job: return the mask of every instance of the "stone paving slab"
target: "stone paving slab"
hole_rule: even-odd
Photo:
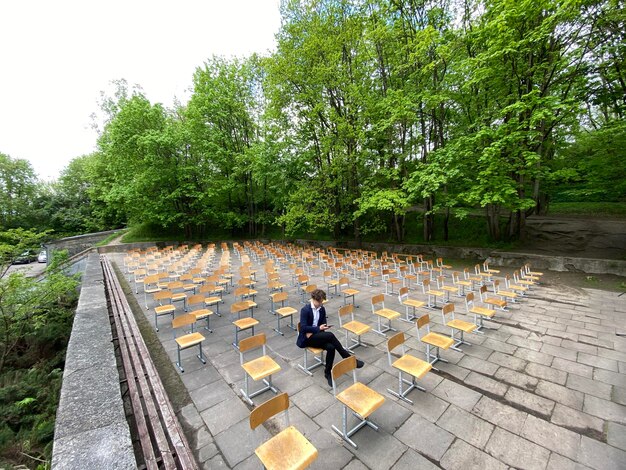
[[[462,352],[447,350],[440,353],[449,363],[438,363],[439,372],[432,371],[418,382],[427,390],[410,392],[411,405],[387,393],[388,388],[397,389],[397,373],[388,364],[385,337],[369,331],[362,339],[366,346],[353,350],[367,365],[357,371],[357,379],[385,396],[385,403],[371,417],[379,426],[378,432],[366,426],[352,437],[359,447],[355,450],[331,429],[331,425],[341,426],[341,408],[318,367],[310,377],[298,368],[304,353],[295,345],[296,333],[283,326],[284,337],[275,333],[276,318],[270,314],[267,282],[261,261],[252,261],[257,273],[255,318],[261,321],[254,333],[266,333],[267,351],[283,368],[274,378],[274,385],[290,396],[289,422],[301,430],[320,452],[311,468],[387,469],[392,468],[573,468],[606,470],[624,468],[626,416],[626,339],[614,335],[617,329],[626,330],[626,297],[588,289],[576,289],[565,286],[534,286],[529,295],[505,312],[498,311],[483,334],[469,334]],[[243,376],[239,354],[231,344],[235,336],[229,307],[234,301],[231,286],[220,307],[221,317],[211,316],[212,333],[204,332],[207,364],[203,366],[190,351],[183,351],[184,373],[179,375],[189,390],[196,412],[184,412],[195,431],[194,443],[201,468],[260,468],[253,448],[285,424],[279,417],[253,431],[248,427],[249,405],[242,400]],[[380,278],[374,288],[351,275],[351,287],[357,289],[355,319],[370,325],[376,325],[370,302],[372,296],[386,291]],[[391,325],[406,334],[405,352],[425,360],[425,346],[418,341],[415,324],[395,321]],[[289,305],[299,310],[303,306],[298,288],[291,283],[291,271],[285,262],[280,268],[280,279],[289,295]],[[344,342],[336,312],[343,302],[340,296],[329,298],[326,308],[336,336]],[[159,335],[173,362],[176,358],[171,327],[161,318]],[[443,325],[439,309],[421,309],[417,313],[430,315],[432,330],[447,335],[450,330]],[[473,322],[473,316],[466,314],[464,299],[452,296],[457,318]],[[241,261],[230,244],[232,281],[237,282]],[[396,294],[385,296],[385,306],[405,314]],[[310,274],[311,283],[326,287],[320,268]],[[421,288],[413,284],[409,286],[411,298],[426,300]],[[275,395],[267,391],[254,399],[257,404]],[[115,259],[122,267],[122,254]],[[349,383],[342,378],[340,389]],[[144,311],[149,321],[153,312]],[[222,253],[216,249],[216,262]]]

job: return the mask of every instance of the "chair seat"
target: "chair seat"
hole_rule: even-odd
[[[172,296],[171,300],[174,302],[184,300],[187,298],[187,294],[185,293],[179,293],[172,295]]]
[[[454,329],[460,330],[467,333],[474,331],[477,327],[477,325],[462,320],[456,319],[450,321],[446,323],[446,325]]]
[[[444,296],[445,292],[437,290],[428,290],[427,293],[429,295],[440,296]]]
[[[234,326],[235,325],[241,330],[245,329],[250,328],[259,324],[259,321],[251,317],[246,317],[241,319],[240,319],[233,322]]]
[[[258,457],[266,469],[303,469],[307,467],[317,458],[318,452],[316,448],[294,427],[290,426],[258,447],[255,452]]]
[[[403,305],[417,308],[422,307],[425,305],[425,302],[420,301],[413,299],[407,299],[407,300],[402,301]]]
[[[176,338],[176,342],[181,349],[189,348],[198,344],[206,338],[201,334],[196,332],[181,336]]]
[[[343,328],[354,334],[358,336],[363,334],[371,330],[370,326],[359,321],[353,320],[342,325],[342,329]]]
[[[400,283],[402,282],[402,280],[398,278],[391,278],[387,281],[393,284]]]
[[[169,314],[175,311],[175,306],[171,305],[167,305],[159,306],[155,307],[155,313],[158,315],[162,315]]]
[[[191,311],[190,314],[194,315],[196,318],[196,320],[200,320],[205,318],[213,314],[214,312],[208,309],[198,309],[200,310]]]
[[[507,302],[505,300],[494,298],[487,298],[486,300],[485,298],[485,303],[492,305],[499,306],[497,307],[502,307],[506,306]]]
[[[253,301],[249,300],[245,300],[242,302],[247,303],[248,307],[248,308],[252,308],[257,307],[257,303]]]
[[[347,296],[352,296],[360,293],[360,291],[355,289],[349,288],[341,291],[341,292]]]
[[[273,374],[281,370],[281,367],[269,356],[265,355],[242,364],[242,367],[251,378],[256,381]]]
[[[353,411],[363,418],[366,418],[383,404],[385,399],[382,395],[363,384],[358,381],[337,395],[337,399]]]
[[[391,320],[400,317],[401,315],[400,313],[391,309],[385,308],[384,308],[374,311],[375,314],[388,319]]]
[[[497,295],[499,295],[504,296],[509,298],[513,298],[513,299],[517,297],[517,294],[514,292],[510,291],[498,290]]]
[[[321,354],[324,350],[325,349],[313,347],[307,347],[306,349],[312,353],[313,354]]]
[[[401,357],[394,362],[392,366],[408,374],[420,379],[428,372],[432,369],[432,365],[427,362],[408,354]]]
[[[421,342],[427,343],[433,346],[446,350],[453,345],[454,341],[452,338],[435,333],[431,332],[421,338]]]
[[[475,307],[471,308],[470,313],[471,313],[491,318],[495,315],[495,311],[494,310],[482,307]]]
[[[441,288],[445,291],[452,292],[457,292],[457,288],[450,286],[444,286]]]
[[[288,307],[282,307],[275,310],[276,313],[278,314],[282,317],[293,315],[293,314],[298,312],[295,308],[287,306]]]
[[[472,282],[469,281],[460,280],[455,283],[462,286],[471,287]]]

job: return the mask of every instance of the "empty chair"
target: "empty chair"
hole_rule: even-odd
[[[252,336],[254,333],[254,327],[260,322],[252,317],[254,316],[241,318],[241,313],[248,310],[252,311],[252,307],[248,304],[248,300],[243,302],[236,302],[231,305],[231,314],[237,314],[237,320],[232,322],[235,328],[235,341],[232,343],[234,347],[238,349],[239,347],[238,333],[247,329],[251,329]]]
[[[510,277],[507,273],[507,275],[505,275],[505,288],[516,293],[520,296],[524,296],[528,290],[528,287],[515,284],[512,282]]]
[[[219,305],[224,301],[219,295],[215,295],[214,286],[206,285],[200,286],[199,294],[203,295],[205,304],[206,308],[207,307],[215,306],[215,314],[221,317],[219,310]]]
[[[152,295],[154,299],[158,304],[154,309],[155,317],[154,316],[155,324],[155,330],[159,332],[158,323],[158,317],[165,315],[171,315],[173,320],[175,311],[175,306],[171,303],[172,293],[167,290],[161,290]]]
[[[324,349],[320,348],[312,347],[304,347],[303,358],[303,362],[297,366],[307,374],[307,375],[312,376],[312,370],[318,367],[325,365],[324,356]],[[309,352],[313,355],[314,360],[313,364],[309,364],[308,357]],[[300,332],[300,322],[297,325],[297,331]]]
[[[492,279],[493,273],[489,272],[481,271],[481,267],[480,264],[476,264],[474,268],[475,273],[475,277],[476,276],[481,278],[480,284],[481,286],[486,284],[492,282]]]
[[[466,310],[468,314],[474,314],[474,323],[477,327],[476,331],[480,332],[484,329],[492,329],[484,325],[484,319],[490,319],[496,314],[494,309],[478,306],[475,305],[474,300],[475,296],[473,292],[469,292],[465,298]]]
[[[458,271],[454,271],[452,274],[452,280],[453,284],[457,289],[457,296],[461,297],[465,297],[465,289],[471,290],[472,285],[471,281],[466,280],[460,278],[460,275]]]
[[[494,293],[502,299],[513,303],[517,302],[518,293],[507,290],[500,289],[500,280],[494,280],[493,285],[494,289]]]
[[[424,279],[422,282],[422,289],[424,294],[428,296],[428,301],[426,307],[432,309],[437,308],[437,297],[443,300],[445,296],[445,292],[440,290],[431,289],[431,283],[430,279]]]
[[[479,293],[482,303],[496,307],[504,311],[508,310],[507,309],[507,301],[503,299],[499,298],[491,297],[488,294],[487,287],[488,286],[484,285],[479,288]]]
[[[352,303],[356,309],[358,306],[355,302],[355,295],[360,293],[360,291],[350,287],[350,282],[348,277],[342,277],[338,282],[338,286],[343,296],[345,306],[347,303],[347,299],[351,297],[352,299]]]
[[[396,271],[389,269],[382,269],[382,279],[385,283],[385,294],[394,294],[394,285],[398,285],[403,283],[402,279],[396,277],[392,277],[392,274]],[[389,286],[391,286],[391,291],[389,291]]]
[[[543,272],[531,271],[530,265],[529,264],[525,264],[523,268],[523,270],[526,276],[531,277],[536,279],[534,280],[540,280],[540,279],[544,274]]]
[[[339,282],[338,280],[333,278],[332,275],[332,271],[330,270],[325,270],[323,273],[323,277],[324,281],[327,285],[327,290],[330,296],[331,295],[336,295],[338,294],[337,290]],[[334,290],[334,293],[330,290]]]
[[[282,393],[258,405],[251,411],[249,419],[251,429],[255,429],[270,418],[283,411],[287,427],[256,448],[255,453],[267,470],[298,470],[307,468],[318,456],[318,451],[295,427],[290,425],[288,412],[289,400],[287,393]]]
[[[342,430],[333,425],[332,429],[355,448],[357,448],[357,444],[349,438],[364,426],[367,425],[373,429],[378,431],[378,426],[368,418],[368,417],[384,403],[385,399],[382,395],[363,384],[357,381],[356,372],[356,359],[353,355],[342,360],[333,366],[331,373],[333,388],[333,394],[342,404]],[[341,375],[350,373],[351,371],[353,378],[353,383],[341,392],[337,394],[337,380]],[[358,418],[358,423],[352,428],[348,430],[348,409],[351,409],[353,415]]]
[[[241,390],[243,397],[250,405],[254,405],[252,398],[266,391],[270,390],[275,393],[279,392],[272,384],[272,375],[281,370],[280,365],[275,362],[271,357],[266,354],[266,337],[264,333],[261,333],[241,340],[239,344],[240,363],[245,372],[244,377],[244,389]],[[249,389],[249,378],[255,381],[261,381],[265,386],[251,393]],[[261,355],[251,360],[245,361],[245,353],[250,354],[261,347]]]
[[[407,322],[411,322],[417,317],[416,312],[416,308],[422,307],[426,305],[425,302],[410,298],[409,295],[409,291],[408,287],[401,287],[399,293],[398,300],[401,304],[405,306],[405,317],[400,320]],[[409,308],[413,309],[412,310],[412,314],[409,313]]]
[[[144,301],[146,310],[149,309],[147,299],[148,294],[153,294],[161,290],[159,286],[159,278],[158,274],[154,274],[156,275],[152,275],[144,277],[143,281]]]
[[[452,338],[430,331],[430,319],[427,313],[416,320],[416,324],[418,340],[426,345],[426,361],[432,365],[438,361],[449,362],[440,356],[440,349],[448,350],[453,345],[454,341]],[[434,354],[431,353],[431,348],[434,348]],[[437,370],[434,366],[433,370]],[[425,328],[425,334],[423,331]]]
[[[372,311],[376,317],[378,328],[372,330],[375,332],[385,337],[387,331],[396,331],[396,329],[392,327],[392,320],[401,317],[400,313],[391,309],[384,308],[384,293],[371,297],[371,303]],[[387,324],[383,330],[382,321],[383,318],[387,320]]]
[[[351,303],[340,308],[338,313],[340,328],[344,329],[345,333],[345,348],[350,351],[359,346],[367,346],[361,342],[361,336],[372,329],[370,326],[354,319],[354,307]],[[356,336],[356,338],[350,336],[350,334]]]
[[[194,324],[196,320],[195,316],[191,314],[184,314],[177,317],[172,320],[172,329],[173,327],[175,341],[177,345],[177,360],[176,364],[182,373],[184,369],[182,366],[181,355],[181,351],[198,345],[199,349],[198,359],[204,364],[206,364],[205,356],[203,355],[202,346],[202,342],[206,339],[201,333],[197,332],[188,333],[180,336],[176,336],[177,329]]]
[[[402,278],[404,286],[411,288],[411,281],[417,282],[417,275],[411,273],[411,270],[410,265],[404,265],[399,267],[400,278],[401,277]]]
[[[239,301],[251,302],[255,304],[254,306],[256,307],[255,299],[258,292],[255,290],[248,287],[237,287],[234,291],[234,295],[235,299],[239,298]]]
[[[440,257],[436,259],[436,265],[441,271],[443,275],[443,269],[451,269],[454,268],[450,265],[445,264],[443,263],[443,259]]]
[[[536,285],[535,281],[527,279],[522,277],[521,273],[521,269],[520,271],[514,271],[513,274],[514,281],[516,285],[524,286],[525,287],[529,290],[534,286]]]
[[[186,311],[187,309],[186,304],[187,294],[184,290],[184,282],[176,280],[178,281],[174,281],[168,282],[167,286],[167,290],[172,291],[172,297],[171,299],[172,303],[177,302],[182,302],[183,306],[183,310]]]
[[[273,330],[283,336],[285,334],[281,331],[280,324],[281,319],[289,317],[290,321],[289,327],[295,331],[296,329],[293,322],[293,315],[298,312],[296,309],[285,304],[288,299],[288,292],[278,292],[270,295],[270,305],[271,313],[275,314],[277,318],[277,327]]]
[[[441,275],[437,277],[437,290],[442,291],[445,293],[444,300],[444,302],[449,302],[450,300],[450,294],[459,292],[457,287],[449,286],[445,284],[445,276]]]
[[[194,315],[197,321],[204,319],[206,320],[206,325],[205,329],[211,332],[210,323],[210,317],[214,312],[206,308],[205,299],[204,295],[199,294],[190,296],[187,300],[187,304],[190,311],[189,314]]]
[[[487,273],[494,275],[498,274],[501,272],[499,270],[491,269],[490,270],[489,264],[487,260],[486,259],[483,263],[483,270],[486,274]]]
[[[416,379],[420,379],[426,375],[432,368],[431,364],[413,356],[405,353],[405,336],[403,332],[399,332],[387,340],[387,352],[389,365],[398,370],[398,392],[388,389],[388,392],[397,397],[412,404],[413,402],[405,396],[415,388],[425,392],[425,389],[416,383]],[[394,360],[392,357],[392,351],[400,345],[402,349],[400,358]],[[407,374],[412,377],[410,381],[403,378],[403,373]],[[409,385],[409,388],[404,389],[404,385]]]
[[[462,352],[459,346],[462,344],[471,345],[470,343],[464,340],[464,333],[470,333],[477,329],[477,325],[466,321],[455,318],[455,306],[451,303],[447,303],[442,309],[442,318],[444,325],[445,325],[451,328],[451,338],[456,342],[450,347],[453,349]]]
[[[476,291],[475,285],[476,283],[481,284],[482,282],[482,277],[480,276],[475,275],[471,274],[469,268],[464,268],[464,280],[471,282],[471,285],[470,290],[474,291],[475,289]]]
[[[134,282],[135,288],[135,294],[138,294],[138,288],[141,283],[143,286],[144,278],[146,277],[147,273],[146,269],[140,268],[138,268],[133,271],[132,272],[132,277]]]

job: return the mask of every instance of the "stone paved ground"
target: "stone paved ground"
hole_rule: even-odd
[[[337,469],[468,468],[589,469],[626,469],[626,338],[615,334],[626,332],[626,295],[591,289],[572,288],[565,285],[539,286],[527,297],[504,313],[499,310],[486,333],[467,335],[472,346],[463,346],[463,352],[449,350],[441,353],[450,363],[438,363],[439,372],[431,371],[421,382],[427,392],[411,391],[413,406],[394,397],[385,390],[397,387],[397,376],[387,362],[385,338],[370,331],[363,338],[368,347],[356,349],[357,356],[365,361],[365,367],[356,372],[359,380],[385,396],[385,404],[371,416],[380,427],[377,433],[366,426],[352,437],[359,449],[354,449],[331,430],[331,425],[341,426],[341,408],[318,367],[309,378],[298,367],[304,353],[295,345],[296,333],[283,326],[284,338],[273,331],[277,319],[269,313],[267,284],[262,266],[258,262],[256,318],[262,322],[256,332],[266,332],[269,353],[283,368],[274,378],[274,386],[290,395],[290,422],[306,435],[320,453],[312,468]],[[206,334],[205,349],[209,361],[203,366],[191,350],[182,352],[185,371],[181,376],[194,402],[183,410],[182,417],[196,432],[190,439],[197,451],[202,468],[261,468],[253,449],[270,436],[275,427],[260,427],[251,432],[248,422],[250,408],[241,397],[244,376],[238,352],[233,348],[234,331],[228,311],[233,300],[232,287],[219,308],[223,315],[210,318],[214,333]],[[375,321],[370,304],[371,296],[386,291],[380,280],[372,288],[359,278],[351,286],[361,291],[356,297],[358,319],[373,326]],[[394,326],[408,335],[407,352],[424,359],[424,348],[417,339],[415,324],[394,321]],[[292,305],[299,310],[303,304],[286,265],[280,271]],[[162,317],[159,338],[174,363],[176,351],[171,329]],[[326,307],[337,336],[342,339],[337,312],[343,300],[332,296]],[[449,333],[442,325],[441,310],[421,310],[419,314],[430,313],[435,332]],[[404,313],[396,295],[385,295],[385,306]],[[463,298],[452,296],[458,317],[467,319]],[[319,268],[311,276],[312,282],[325,289]],[[232,273],[238,273],[241,262],[232,251]],[[426,301],[419,288],[413,287],[410,296]],[[257,404],[274,396],[270,391],[255,398]],[[122,267],[122,255],[112,256]],[[151,309],[146,317],[153,322]]]

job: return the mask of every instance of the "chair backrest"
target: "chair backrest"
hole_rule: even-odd
[[[286,292],[280,292],[272,294],[269,296],[271,297],[273,302],[276,303],[286,301],[288,297],[288,293]]]
[[[430,323],[430,319],[428,314],[427,314],[420,316],[416,321],[416,326],[418,339],[421,339],[420,330],[425,327],[426,327],[428,333],[430,332],[430,328],[429,323]]]
[[[173,282],[169,282],[167,285],[168,290],[172,290],[179,289],[183,288],[184,285],[183,282],[179,281],[171,281]]]
[[[475,274],[480,274],[480,264],[476,264],[474,268],[475,270]]]
[[[356,357],[352,355],[344,359],[334,365],[331,371],[333,382],[333,391],[335,394],[335,386],[334,382],[342,375],[347,373],[351,371],[353,372],[353,379],[356,383]]]
[[[155,301],[159,301],[169,299],[173,298],[172,297],[172,292],[168,290],[163,290],[153,294],[153,297]]]
[[[318,288],[316,284],[312,284],[305,287],[305,292],[309,294]]]
[[[247,302],[236,302],[231,305],[230,309],[231,313],[237,313],[249,309],[250,307]]]
[[[282,393],[256,406],[251,412],[249,418],[250,428],[254,430],[270,418],[283,411],[287,410],[289,406],[289,399],[287,393]]]
[[[384,294],[380,294],[373,296],[371,299],[372,310],[374,311],[377,309],[376,307],[384,308]]]
[[[425,292],[426,289],[430,289],[430,279],[423,279],[422,282],[422,287]]]
[[[265,333],[260,333],[253,336],[242,339],[239,342],[239,349],[240,353],[244,353],[244,352],[266,345],[266,337]]]
[[[191,296],[187,298],[187,305],[190,307],[200,304],[204,304],[204,299],[206,298],[202,295],[198,294]]]
[[[500,281],[498,280],[494,280],[493,283],[494,288],[494,292],[498,293]]]
[[[339,279],[338,284],[340,288],[344,286],[348,286],[349,288],[349,281],[348,277],[343,277]]]
[[[484,285],[480,287],[479,292],[481,298],[481,302],[483,299],[483,295],[486,295],[487,291],[487,287],[488,286]]]
[[[239,287],[234,290],[234,296],[236,297],[248,295],[249,291],[248,287],[244,287],[246,286],[242,287]]]
[[[350,318],[352,321],[353,317],[354,305],[352,304],[348,304],[339,308],[338,314],[341,327],[344,321],[344,317],[350,314]]]
[[[467,310],[469,312],[470,309],[473,308],[474,300],[475,296],[473,292],[468,292],[465,297],[465,301]]]
[[[409,291],[408,287],[401,287],[399,291],[398,300],[401,303],[408,299],[409,295]]]
[[[391,366],[393,361],[392,358],[392,352],[398,345],[403,345],[405,341],[405,336],[403,332],[399,332],[387,340],[387,352],[389,364]],[[404,355],[404,345],[402,351],[402,355]]]
[[[196,322],[196,318],[194,315],[190,314],[184,314],[174,318],[172,321],[172,328],[175,329],[186,326],[192,324]]]
[[[446,315],[452,314],[452,318],[454,321],[454,315],[455,307],[453,303],[448,303],[443,306],[442,311],[442,316],[444,324],[446,323]]]
[[[438,288],[441,288],[445,286],[445,276],[441,275],[442,276],[437,276],[437,278],[436,279]]]
[[[297,280],[299,284],[305,284],[309,282],[309,276],[304,274],[300,274],[299,276],[298,274]]]

